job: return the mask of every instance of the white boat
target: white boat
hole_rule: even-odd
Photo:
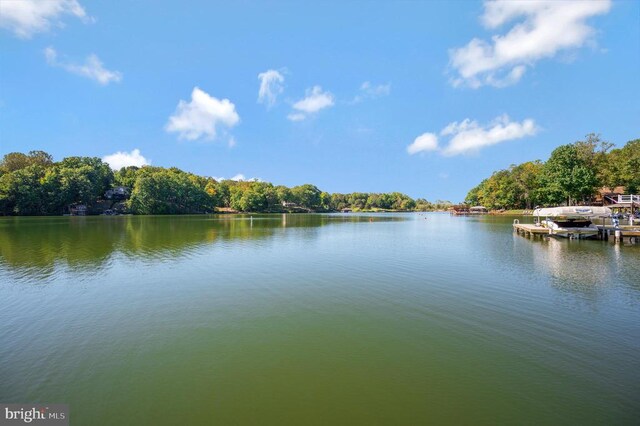
[[[535,209],[533,214],[538,224],[549,229],[549,234],[567,238],[590,238],[598,235],[598,228],[592,223],[592,219],[610,217],[612,211],[608,207],[596,206],[563,206],[565,207],[541,208]]]

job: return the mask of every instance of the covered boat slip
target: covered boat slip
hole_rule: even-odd
[[[607,241],[612,238],[614,242],[628,242],[632,244],[640,242],[640,227],[636,226],[622,226],[616,227],[601,225],[595,225],[597,233],[589,238],[596,238]],[[546,227],[534,224],[522,224],[516,219],[513,224],[513,229],[517,234],[528,237],[539,237],[547,238],[551,235],[555,235],[562,236],[558,234],[554,234],[552,230]]]
[[[583,219],[590,220],[590,218],[599,217],[608,217],[612,214],[612,210],[610,208],[601,206],[562,206],[564,207],[541,208],[535,209],[533,213],[534,217],[557,218],[561,220],[564,219]]]
[[[567,238],[592,238],[598,236],[600,230],[592,223],[592,219],[609,217],[612,213],[610,209],[606,207],[596,206],[562,206],[564,207],[540,208],[534,210],[533,214],[535,218],[535,226],[544,229],[550,235],[554,235]]]

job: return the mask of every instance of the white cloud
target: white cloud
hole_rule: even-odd
[[[360,90],[367,94],[375,97],[380,96],[388,95],[391,89],[391,85],[390,83],[374,86],[368,81],[361,84]]]
[[[40,32],[44,32],[50,29],[52,25],[60,27],[64,25],[61,20],[62,15],[72,15],[85,21],[92,20],[87,15],[84,9],[77,0],[3,0],[0,6],[0,26],[11,31],[17,36],[21,38],[29,38],[34,34]]]
[[[122,80],[122,73],[117,71],[106,70],[99,58],[94,54],[89,55],[85,60],[85,64],[76,64],[69,62],[59,60],[57,52],[53,47],[47,47],[44,52],[47,63],[52,66],[61,68],[71,73],[79,75],[96,81],[102,85],[106,85],[112,82],[118,82]]]
[[[533,119],[526,119],[521,122],[511,122],[509,118],[506,114],[497,118],[487,126],[480,126],[477,122],[466,119],[459,123],[455,122],[450,124],[443,129],[441,135],[452,135],[447,147],[441,152],[446,156],[451,156],[476,152],[482,148],[504,142],[534,135],[537,133],[538,129]]]
[[[260,85],[258,97],[258,103],[265,103],[269,107],[273,106],[277,100],[277,96],[283,92],[284,88],[283,84],[284,82],[284,76],[279,72],[275,70],[269,70],[258,74],[258,78],[260,81]]]
[[[212,178],[219,182],[226,180],[236,181],[257,182],[261,182],[263,181],[259,178],[254,178],[246,179],[244,174],[239,173],[234,176],[230,178],[220,177],[214,177]]]
[[[415,138],[414,142],[407,147],[407,152],[412,155],[421,152],[434,151],[438,149],[438,138],[436,134],[432,133],[425,133]]]
[[[287,118],[292,121],[299,121],[303,120],[312,114],[316,113],[321,110],[330,107],[334,105],[334,96],[329,92],[323,92],[321,86],[314,86],[306,91],[305,98],[298,101],[293,104],[293,107],[297,112],[290,113]]]
[[[366,99],[373,99],[389,95],[391,91],[391,83],[377,85],[373,85],[368,81],[366,81],[361,84],[360,88],[360,92],[350,103],[358,103]]]
[[[130,152],[119,151],[113,154],[106,156],[102,158],[103,161],[109,164],[112,169],[117,170],[121,169],[122,167],[135,166],[140,167],[151,164],[151,161],[142,156],[139,149],[134,149]]]
[[[239,123],[240,118],[236,111],[235,106],[230,100],[226,99],[220,100],[210,95],[197,87],[194,87],[191,96],[191,102],[180,100],[174,114],[170,117],[164,129],[168,132],[175,132],[179,133],[179,139],[196,140],[202,137],[209,139],[215,139],[218,126],[225,126],[229,128],[233,127]]]
[[[306,115],[302,113],[291,113],[286,117],[291,121],[301,121],[305,119],[306,119]]]
[[[424,151],[433,151],[438,150],[442,155],[451,156],[476,152],[485,147],[512,140],[535,135],[539,129],[533,119],[526,119],[520,122],[514,122],[505,114],[498,117],[487,125],[481,126],[474,120],[466,119],[460,122],[451,122],[440,131],[440,136],[449,137],[448,144],[443,148],[438,148],[438,137],[433,133],[425,133],[417,138],[407,149],[409,155]]]
[[[533,66],[538,60],[555,56],[559,51],[578,48],[590,41],[595,31],[585,22],[588,18],[609,12],[612,0],[540,0],[524,1],[502,0],[489,0],[484,2],[484,12],[481,19],[486,28],[495,29],[509,22],[517,21],[505,35],[493,35],[490,42],[476,38],[472,39],[466,46],[450,50],[450,65],[458,74],[450,80],[454,86],[467,86],[475,88],[485,85],[504,87],[518,82],[529,67]]]

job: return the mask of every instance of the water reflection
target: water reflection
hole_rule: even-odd
[[[522,250],[521,256],[532,256],[532,265],[536,273],[541,273],[543,277],[547,277],[551,286],[564,292],[580,294],[588,299],[594,300],[607,293],[607,289],[622,283],[630,284],[635,294],[640,287],[637,278],[640,274],[640,262],[637,262],[637,257],[640,252],[640,246],[623,246],[609,242],[593,240],[571,240],[548,237],[538,238],[525,237],[513,234],[515,246]]]
[[[571,300],[587,301],[596,303],[611,296],[616,290],[621,290],[631,296],[629,300],[636,304],[640,297],[640,263],[638,259],[640,252],[640,244],[632,245],[615,244],[611,241],[589,240],[571,240],[544,236],[532,237],[519,235],[512,230],[513,217],[487,216],[476,218],[470,218],[465,221],[475,226],[472,239],[470,238],[469,245],[476,247],[483,264],[488,265],[505,276],[511,276],[514,280],[531,281],[543,287],[552,288],[562,294],[571,295]],[[510,237],[512,244],[505,244],[505,239]],[[527,219],[517,218],[526,223]]]
[[[326,225],[375,221],[397,221],[403,218],[383,215],[368,216],[364,215],[282,215],[169,216],[71,217],[11,218],[0,218],[0,264],[21,275],[37,275],[43,278],[53,273],[57,265],[61,263],[77,272],[95,272],[102,268],[108,267],[114,254],[120,253],[128,257],[153,259],[182,256],[205,245],[234,240],[258,240],[272,238],[288,228],[306,228],[303,238],[315,238],[314,230]]]
[[[612,276],[613,270],[609,251],[603,250],[599,247],[595,250],[593,244],[599,246],[603,245],[595,241],[565,240],[560,240],[553,238],[549,238],[544,250],[534,250],[534,262],[540,267],[545,267],[558,285],[575,288],[590,289],[605,285],[608,277]]]

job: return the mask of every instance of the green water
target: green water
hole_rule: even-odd
[[[0,218],[0,402],[70,403],[72,425],[282,425],[551,424],[636,424],[640,415],[640,245],[617,245],[599,241],[533,240],[512,234],[510,218],[449,216],[445,214],[232,216]]]

